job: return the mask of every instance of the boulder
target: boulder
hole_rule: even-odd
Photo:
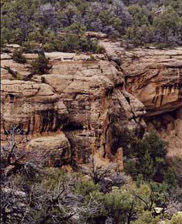
[[[71,159],[71,147],[69,142],[64,133],[62,133],[52,136],[46,136],[35,138],[32,139],[27,145],[26,150],[36,153],[36,159],[37,159],[41,158],[40,162],[44,162],[48,164],[50,166],[60,167],[61,166],[68,163]]]

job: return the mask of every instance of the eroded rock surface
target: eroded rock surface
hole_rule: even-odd
[[[96,60],[92,61],[86,56],[69,55],[62,53],[49,54],[52,67],[51,73],[40,76],[34,76],[31,81],[13,80],[9,80],[8,76],[2,80],[2,100],[3,104],[1,118],[3,131],[13,124],[20,125],[31,138],[34,143],[40,142],[40,151],[46,149],[46,141],[50,140],[54,142],[54,137],[45,138],[40,136],[49,136],[63,132],[70,146],[66,150],[69,158],[71,150],[72,159],[79,163],[86,163],[91,153],[97,152],[103,157],[114,160],[118,149],[112,150],[112,141],[115,125],[120,126],[122,130],[123,128],[136,129],[145,129],[145,124],[142,119],[145,113],[144,105],[135,97],[127,92],[125,89],[123,72],[112,63],[102,59],[105,55],[95,55]],[[28,55],[29,59],[37,56]],[[52,151],[57,148],[54,143]],[[27,63],[23,66],[27,67]]]
[[[107,54],[111,58],[116,57],[120,59],[126,82],[126,87],[127,91],[138,98],[145,105],[147,112],[146,116],[154,116],[166,112],[173,111],[182,107],[182,48],[177,48],[172,50],[168,49],[161,50],[153,49],[148,49],[138,48],[130,50],[124,49],[119,42],[113,43],[106,41],[102,41],[101,43],[106,49]]]
[[[149,130],[153,129],[159,133],[163,139],[169,142],[169,156],[182,156],[182,137],[181,139],[182,128],[181,124],[182,120],[182,110],[181,112],[182,104],[182,48],[177,48],[172,50],[168,49],[160,50],[154,49],[144,49],[142,48],[126,50],[121,46],[120,42],[115,43],[109,42],[106,40],[102,40],[101,43],[105,48],[109,58],[117,58],[120,62],[125,78],[127,91],[140,100],[145,105],[146,111],[145,119]]]
[[[135,57],[132,63],[127,62],[123,64],[123,67],[127,73],[126,75],[127,79],[127,90],[133,94],[139,99],[143,102],[146,107],[147,111],[147,116],[152,116],[160,114],[178,109],[182,106],[182,49],[178,49],[174,50],[158,51],[160,50],[145,50],[143,54],[141,50],[135,51],[131,57]]]
[[[132,63],[126,61],[123,66],[126,72],[127,88],[128,91],[135,96],[144,103],[147,112],[145,116],[149,119],[145,119],[149,128],[151,123],[147,121],[152,119],[153,129],[159,133],[161,137],[169,143],[169,156],[178,156],[182,158],[182,88],[182,49],[170,50],[156,50],[144,50],[142,54],[142,50],[137,50],[132,53],[135,57]]]
[[[117,145],[113,146],[113,139],[116,138],[115,134],[115,130],[128,128],[143,133],[147,125],[148,130],[155,130],[160,133],[161,137],[169,142],[169,156],[181,156],[182,142],[181,134],[182,130],[181,124],[182,120],[181,110],[182,104],[182,48],[171,50],[141,49],[125,50],[119,42],[113,43],[103,39],[99,42],[106,48],[106,55],[81,55],[58,52],[46,53],[46,56],[49,57],[52,68],[48,74],[41,75],[34,75],[30,81],[22,81],[29,73],[29,62],[38,57],[36,54],[25,54],[28,63],[24,65],[12,62],[11,55],[4,54],[3,59],[3,67],[7,63],[9,67],[20,72],[19,80],[15,80],[7,70],[3,70],[2,85],[2,112],[1,116],[2,126],[2,132],[12,124],[20,125],[31,138],[34,143],[40,142],[40,150],[46,148],[44,141],[47,140],[45,136],[49,136],[48,140],[53,141],[55,134],[57,139],[62,132],[70,146],[65,149],[59,148],[63,154],[59,154],[63,158],[68,160],[72,159],[78,163],[86,163],[91,153],[98,153],[103,158],[116,161],[118,150]],[[57,145],[53,143],[52,150],[57,149]],[[143,120],[144,115],[146,123]]]
[[[171,157],[177,157],[182,158],[182,118],[181,120],[182,113],[181,109],[179,110],[178,110],[154,117],[149,117],[147,120],[148,130],[154,130],[159,133],[162,138],[167,142],[168,142],[169,151],[168,156]]]
[[[11,125],[20,125],[23,130],[28,134],[40,134],[44,132],[57,131],[61,122],[61,118],[63,120],[67,113],[66,107],[64,105],[63,101],[59,98],[58,94],[54,93],[53,89],[49,85],[42,83],[37,83],[29,81],[11,80],[2,80],[2,115],[2,128],[7,129]]]
[[[42,163],[47,164],[51,166],[54,166],[59,167],[70,162],[71,160],[72,153],[70,144],[68,140],[63,132],[60,133],[55,135],[47,136],[43,136],[35,138],[28,142],[26,149],[30,152],[34,152],[34,155],[36,152],[36,156],[41,162],[42,159]]]

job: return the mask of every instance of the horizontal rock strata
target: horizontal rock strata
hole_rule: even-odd
[[[14,80],[16,79],[9,80],[7,75],[2,81],[2,103],[3,103],[1,116],[2,126],[2,133],[12,124],[20,126],[32,138],[35,143],[40,142],[39,148],[45,149],[47,140],[54,141],[54,139],[46,138],[36,140],[35,138],[43,138],[40,136],[49,136],[63,132],[70,146],[67,150],[68,159],[71,154],[73,160],[77,161],[77,163],[86,163],[91,153],[99,152],[101,156],[114,160],[117,149],[112,152],[112,141],[115,125],[119,126],[123,130],[126,128],[136,130],[145,128],[145,124],[142,118],[145,113],[144,105],[135,97],[127,92],[125,89],[123,73],[112,63],[102,59],[104,56],[93,55],[98,59],[92,61],[83,59],[85,55],[79,56],[75,55],[67,59],[68,54],[61,53],[49,54],[52,69],[49,74],[33,76],[30,81]],[[66,61],[60,58],[67,58]],[[30,55],[33,58],[37,56]]]
[[[182,153],[182,140],[181,136],[182,130],[181,124],[182,118],[182,110],[181,112],[182,104],[182,48],[158,50],[154,48],[148,49],[140,48],[127,50],[122,47],[120,42],[114,43],[107,40],[103,40],[99,42],[105,47],[109,59],[119,60],[125,77],[127,91],[137,98],[145,105],[146,111],[145,119],[149,130],[154,130],[160,134],[163,139],[169,142],[169,156],[177,156],[181,157]],[[171,117],[170,123],[165,117]]]

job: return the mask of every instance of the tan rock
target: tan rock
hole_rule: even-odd
[[[27,64],[23,64],[17,63],[11,59],[5,59],[1,61],[1,68],[10,67],[13,71],[18,73],[18,76],[21,80],[22,79],[28,75],[29,73],[30,75],[30,68],[31,66]],[[3,69],[2,72],[3,77],[0,79],[9,79],[10,76],[13,78],[11,74],[7,75],[7,70]]]
[[[163,140],[165,140],[167,143],[168,141],[168,150],[169,148],[168,156],[171,157],[177,157],[182,158],[182,120],[180,119],[174,119],[176,118],[171,119],[171,116],[170,111],[169,113],[162,115],[161,115],[154,117],[148,121],[147,122],[148,130],[153,131],[151,130],[155,130],[158,134],[159,133]],[[177,113],[177,112],[173,112],[174,116],[175,118]],[[157,126],[156,123],[156,119],[157,121]],[[167,121],[166,123],[166,119],[167,117]]]
[[[1,53],[3,54],[0,54],[0,59],[3,60],[8,60],[13,58],[8,54],[6,53]]]
[[[145,123],[141,120],[145,113],[144,107],[142,103],[126,91],[124,85],[123,73],[115,68],[110,62],[101,60],[95,61],[77,61],[73,59],[67,61],[60,59],[64,53],[53,53],[48,56],[51,58],[53,67],[52,66],[51,74],[47,74],[37,78],[33,77],[32,81],[2,80],[2,100],[3,104],[2,113],[2,128],[8,128],[10,124],[19,124],[29,134],[33,136],[48,135],[52,135],[56,132],[63,131],[69,140],[72,147],[74,159],[80,163],[88,162],[89,157],[93,150],[100,153],[99,156],[114,159],[115,155],[110,157],[113,128],[115,123],[123,128],[133,129],[143,127]]]
[[[49,85],[42,83],[40,84],[32,82],[28,82],[16,80],[2,80],[1,84],[2,84],[1,94],[2,98],[2,111],[1,116],[2,128],[8,128],[9,125],[12,124],[20,125],[28,134],[37,134],[39,133],[58,130],[60,127],[57,125],[61,123],[61,119],[64,118],[67,113],[66,107],[65,107],[63,102],[60,102],[59,96],[53,92],[53,89]]]
[[[175,110],[182,107],[182,96],[181,92],[182,72],[182,62],[181,64],[182,56],[182,52],[180,49],[163,51],[154,49],[154,50],[149,49],[149,50],[136,49],[132,51],[132,55],[128,58],[133,58],[130,61],[126,56],[122,58],[123,62],[122,67],[125,71],[127,79],[127,90],[132,94],[136,96],[139,100],[143,102],[146,107],[147,111],[147,116],[153,116],[162,113]]]
[[[45,56],[51,60],[56,60],[65,61],[69,61],[73,60],[74,56],[76,55],[75,53],[71,53],[57,52],[47,52],[46,51]]]
[[[120,41],[116,42],[107,41],[104,36],[100,38],[99,43],[106,48],[106,55],[94,55],[96,60],[90,60],[90,55],[86,54],[81,54],[57,52],[46,53],[46,56],[50,58],[50,62],[52,66],[50,73],[41,76],[35,75],[31,81],[9,80],[14,78],[4,69],[2,69],[2,111],[1,115],[2,131],[10,126],[10,124],[19,124],[31,137],[50,136],[50,137],[63,131],[71,146],[73,158],[80,163],[88,162],[90,156],[93,152],[99,154],[102,159],[115,161],[120,152],[116,149],[112,152],[112,142],[116,125],[124,130],[126,128],[130,129],[145,128],[146,125],[143,119],[146,110],[146,121],[148,128],[156,130],[163,138],[169,142],[169,155],[181,155],[182,141],[181,137],[182,103],[182,92],[181,88],[182,74],[182,48],[170,50],[145,49],[141,48],[127,50],[122,47]],[[22,79],[31,73],[29,64],[19,64],[13,61],[9,55],[3,55],[2,66],[9,66],[12,70],[17,71]],[[37,54],[25,54],[25,57],[30,61],[37,58]],[[119,67],[115,59],[121,60],[121,66]],[[106,62],[106,56],[110,60]],[[50,142],[55,140],[50,138]],[[42,141],[46,141],[46,137]]]
[[[37,138],[32,139],[27,145],[27,150],[36,153],[37,160],[40,159],[40,162],[44,162],[50,165],[60,166],[62,165],[71,159],[71,151],[70,144],[64,133],[59,133],[61,134],[50,136],[45,136]]]
[[[121,171],[122,171],[124,167],[123,158],[123,149],[121,148],[120,147],[117,151],[116,158],[116,160],[118,164],[118,170]]]
[[[160,120],[159,124],[155,127],[157,132],[160,133],[161,137],[169,143],[169,156],[177,156],[182,157],[182,138],[180,133],[182,133],[181,121],[182,119],[182,112],[180,108],[182,108],[182,53],[181,49],[176,49],[174,50],[168,50],[164,51],[156,50],[150,50],[144,51],[144,55],[142,55],[141,51],[135,51],[135,57],[131,62],[127,62],[122,66],[126,69],[127,77],[127,89],[130,93],[138,98],[145,105],[147,113],[146,116],[154,118],[153,120],[159,116]]]
[[[107,35],[101,32],[93,32],[89,31],[89,32],[84,33],[87,34],[85,35],[91,38],[93,38],[102,39],[107,37]]]
[[[13,52],[15,50],[19,49],[21,46],[17,44],[7,44],[5,48],[6,48],[10,51]]]
[[[125,75],[126,85],[126,90],[145,105],[146,109],[146,118],[148,130],[154,130],[160,134],[163,139],[169,142],[169,155],[177,155],[181,157],[182,141],[181,137],[179,133],[182,133],[182,129],[180,124],[182,119],[182,110],[181,112],[182,104],[182,48],[160,50],[153,48],[154,49],[135,48],[128,50],[124,49],[121,45],[121,42],[113,42],[106,40],[101,40],[100,44],[105,47],[108,58],[116,57],[120,59],[122,69]]]

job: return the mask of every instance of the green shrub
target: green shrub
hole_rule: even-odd
[[[67,35],[61,39],[60,43],[59,50],[65,52],[88,52],[99,53],[103,53],[104,51],[103,47],[99,46],[98,46],[97,42],[93,41],[87,37],[83,34],[80,34],[80,35],[70,32],[71,33],[67,33]]]
[[[139,217],[137,221],[132,222],[132,224],[159,224],[159,220],[160,221],[158,217],[156,218],[153,217],[151,212],[147,211],[145,212],[140,216]]]
[[[26,59],[23,55],[23,51],[21,50],[14,50],[13,55],[12,57],[15,62],[24,64],[25,63],[28,61]]]
[[[95,191],[99,191],[99,185],[97,184],[93,184],[95,183],[91,180],[82,180],[77,183],[76,184],[75,189],[75,193],[77,193],[77,194],[86,196]]]
[[[161,49],[161,50],[167,47],[168,46],[164,43],[156,43],[155,45],[157,49]]]
[[[55,51],[57,48],[56,44],[54,42],[50,41],[51,42],[45,42],[47,43],[43,44],[43,47],[44,51],[49,52]]]
[[[178,213],[174,215],[173,214],[172,220],[171,218],[170,224],[182,224],[182,213]]]
[[[29,53],[35,52],[33,51],[40,46],[39,45],[35,40],[31,40],[33,41],[27,41],[22,44],[24,51],[24,52]]]
[[[102,54],[106,51],[105,50],[104,47],[100,46],[101,45],[96,45],[95,53]]]
[[[47,59],[44,55],[40,54],[39,54],[37,59],[34,60],[31,64],[32,68],[32,72],[36,73],[37,74],[43,74],[48,73],[48,72],[50,69],[51,68],[49,64],[49,59]]]
[[[35,41],[43,44],[49,44],[51,38],[59,39],[60,32],[71,32],[77,35],[77,37],[81,39],[81,35],[86,31],[104,32],[107,36],[116,38],[117,37],[123,38],[124,36],[135,45],[142,45],[148,43],[164,43],[168,46],[175,45],[181,45],[182,19],[182,7],[181,0],[158,0],[160,1],[148,0],[126,0],[122,1],[118,0],[96,0],[92,1],[84,0],[62,1],[24,0],[22,4],[21,0],[11,1],[2,1],[1,6],[2,21],[1,22],[2,37],[6,43],[17,43],[22,44],[28,41]],[[79,51],[82,51],[82,46],[78,45],[74,47],[79,49]],[[55,45],[55,49],[59,46]]]
[[[127,145],[130,144],[130,148],[132,148],[132,149],[126,160],[127,167],[126,165],[125,170],[125,171],[129,173],[135,180],[137,179],[137,175],[142,174],[144,180],[154,180],[159,182],[163,181],[164,176],[167,168],[167,161],[166,157],[167,151],[167,143],[160,139],[160,137],[154,133],[151,133],[147,135],[142,139],[134,138],[133,135],[127,137],[129,138],[126,139],[131,139],[126,145],[126,149],[128,148]]]

